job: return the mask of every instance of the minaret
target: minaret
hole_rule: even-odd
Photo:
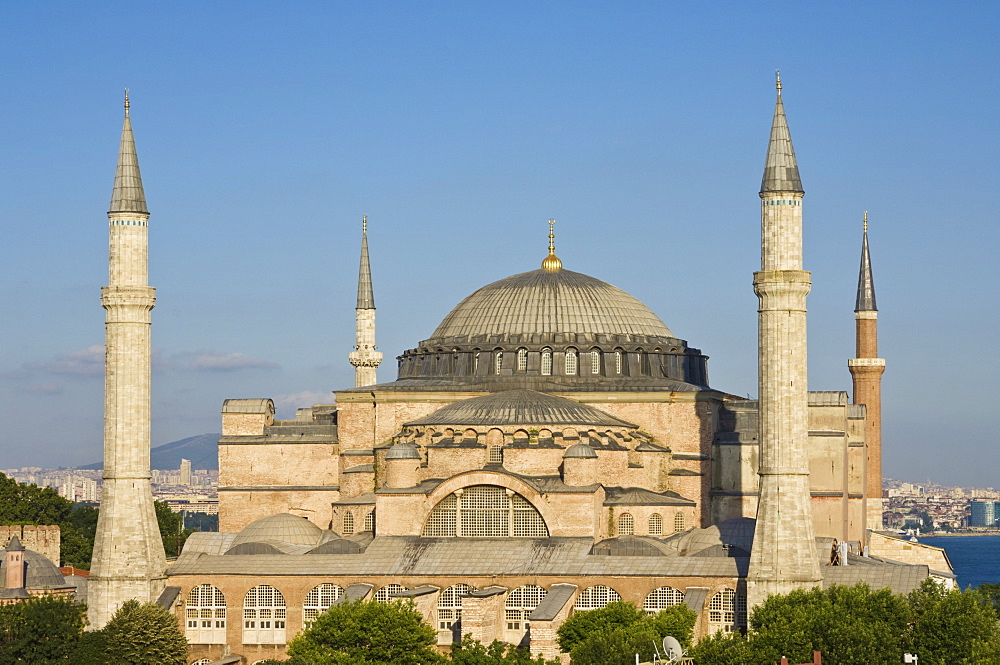
[[[356,341],[355,350],[349,354],[350,363],[355,367],[355,386],[358,387],[377,384],[376,371],[382,359],[382,353],[376,350],[375,337],[375,309],[367,240],[367,215],[363,219],[363,226],[356,312]]]
[[[780,74],[777,78],[777,98],[760,195],[762,202],[762,266],[754,275],[754,289],[759,298],[759,346],[760,492],[754,540],[747,577],[749,606],[757,606],[770,595],[819,585],[821,577],[813,533],[807,452],[808,420],[806,317],[806,298],[811,286],[810,272],[802,270],[802,201],[804,194],[782,102]]]
[[[5,588],[0,594],[0,599],[25,599],[31,597],[26,588],[26,579],[25,550],[18,537],[14,535],[5,549]]]
[[[105,415],[103,489],[88,590],[89,621],[92,629],[101,629],[121,604],[130,598],[144,602],[155,600],[165,585],[165,557],[153,505],[150,483],[150,313],[155,303],[155,290],[147,285],[148,213],[137,159],[129,113],[129,102],[126,90],[124,123],[109,215],[109,286],[102,289],[101,301],[106,313]]]
[[[881,378],[885,368],[885,360],[878,357],[877,326],[877,310],[868,243],[868,222],[867,210],[864,214],[862,252],[855,312],[856,326],[856,357],[848,360],[848,365],[853,381],[854,404],[866,404],[867,417],[865,422],[867,455],[866,480],[867,528],[880,531],[883,527],[882,476],[881,451]]]

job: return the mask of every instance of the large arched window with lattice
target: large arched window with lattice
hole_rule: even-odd
[[[503,487],[490,485],[475,485],[458,490],[439,502],[431,512],[423,528],[422,535],[428,537],[548,537],[548,530],[542,517],[532,504],[519,494]]]
[[[457,584],[449,587],[440,594],[437,607],[437,626],[439,633],[439,643],[448,643],[461,641],[462,634],[461,627],[462,606],[463,598],[476,589],[468,584]]]
[[[226,601],[223,592],[213,585],[202,584],[191,589],[188,595],[185,610],[186,619],[185,636],[190,644],[226,644]]]
[[[547,347],[541,351],[541,374],[544,376],[548,376],[552,375],[553,363],[552,349]]]
[[[575,610],[583,611],[603,608],[610,603],[620,601],[621,597],[615,590],[603,585],[597,585],[589,588],[580,593],[574,606]]]
[[[547,593],[545,589],[536,585],[527,585],[514,589],[508,593],[505,603],[505,623],[504,640],[512,644],[519,644],[526,634],[528,627],[528,618]]]
[[[527,370],[527,365],[528,353],[527,349],[522,347],[517,349],[516,356],[516,360],[517,370],[522,372]]]
[[[407,587],[399,584],[389,584],[377,590],[374,596],[374,601],[385,603],[394,600],[393,595],[407,591]]]
[[[634,519],[632,515],[628,513],[624,513],[618,517],[617,525],[618,531],[617,535],[621,536],[628,535],[634,535]]]
[[[308,592],[304,600],[303,607],[303,620],[305,625],[309,624],[320,614],[326,611],[342,597],[344,593],[344,589],[337,585],[330,583],[324,583],[315,587]]]
[[[591,375],[601,375],[602,353],[601,349],[595,347],[590,351],[591,367]]]
[[[284,644],[286,640],[285,624],[286,616],[286,602],[280,591],[270,585],[260,585],[251,589],[244,598],[243,613],[243,644]]]
[[[658,513],[652,513],[648,519],[648,534],[651,536],[661,536],[663,533],[663,521],[662,516]]]
[[[746,596],[728,588],[716,593],[711,599],[709,605],[709,617],[710,631],[715,632],[719,631],[730,632],[745,629],[747,622],[747,607]]]
[[[684,531],[686,528],[686,522],[685,517],[683,512],[678,511],[674,517],[674,532],[677,533]]]
[[[647,596],[644,602],[643,609],[650,614],[655,614],[671,606],[680,604],[684,602],[685,594],[679,590],[669,586],[664,586],[653,590]]]
[[[565,352],[564,370],[565,374],[570,376],[577,375],[578,371],[578,360],[579,358],[577,349],[570,347]]]

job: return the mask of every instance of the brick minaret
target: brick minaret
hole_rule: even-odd
[[[363,227],[356,313],[356,341],[355,350],[349,354],[350,363],[355,367],[355,387],[367,386],[377,384],[376,371],[382,359],[382,353],[376,350],[375,337],[375,309],[367,240],[367,219],[365,214],[363,218]]]
[[[782,103],[780,75],[777,81],[778,93],[760,195],[762,202],[762,267],[754,276],[754,289],[759,298],[759,342],[760,492],[754,541],[747,578],[749,606],[757,605],[770,595],[818,585],[821,579],[812,526],[807,449],[808,423],[806,319],[806,297],[811,287],[810,272],[802,270],[802,201],[804,193]]]
[[[0,595],[0,600],[29,598],[29,594],[26,589],[26,566],[24,557],[25,549],[16,535],[15,535],[10,541],[5,551],[5,588]]]
[[[867,529],[882,530],[883,524],[881,442],[881,380],[885,367],[885,360],[878,357],[877,326],[877,307],[869,253],[867,212],[865,212],[861,262],[855,311],[856,327],[856,357],[848,360],[848,365],[853,381],[853,391],[854,403],[866,405],[867,418],[865,423],[867,456],[866,476]]]
[[[154,601],[165,585],[165,557],[154,511],[150,485],[150,313],[155,303],[155,292],[147,280],[148,224],[149,216],[142,185],[129,114],[129,101],[126,93],[124,122],[109,217],[109,286],[102,289],[101,301],[106,313],[106,363],[103,491],[88,589],[89,620],[91,628],[101,629],[120,605],[127,600]]]

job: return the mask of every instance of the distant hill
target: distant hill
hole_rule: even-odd
[[[192,469],[218,470],[218,459],[217,444],[221,435],[217,433],[209,433],[186,438],[151,448],[151,468],[158,470],[173,470],[178,469],[182,458],[191,460]],[[99,469],[103,467],[103,461],[80,467],[82,469]]]

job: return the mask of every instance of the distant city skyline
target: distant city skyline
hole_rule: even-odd
[[[150,284],[158,289],[153,318],[153,445],[217,430],[223,398],[273,397],[283,417],[353,384],[354,309],[362,214],[367,213],[383,382],[395,377],[393,357],[417,345],[464,296],[493,280],[536,268],[545,254],[548,217],[556,218],[556,248],[566,267],[611,282],[648,304],[677,335],[708,354],[711,386],[740,395],[756,395],[756,300],[751,284],[759,244],[758,191],[773,102],[773,70],[781,67],[785,102],[805,189],[805,268],[814,272],[809,304],[810,390],[849,390],[862,212],[869,210],[871,249],[880,314],[880,353],[887,361],[883,390],[884,474],[968,486],[999,486],[1000,453],[991,417],[1000,363],[991,345],[1000,325],[993,247],[998,244],[1000,198],[992,178],[1000,148],[995,89],[1000,8],[976,2],[963,13],[939,4],[806,6],[723,4],[699,6],[510,3],[493,9],[463,4],[344,6],[307,2],[278,10],[263,2],[239,5],[79,6],[42,3],[0,6],[5,102],[0,109],[0,214],[7,232],[0,246],[0,304],[8,316],[0,341],[0,388],[7,424],[0,439],[5,467],[82,465],[101,458],[104,314],[98,296],[107,279],[107,211],[121,124],[123,87],[130,87],[136,141],[150,212]]]

